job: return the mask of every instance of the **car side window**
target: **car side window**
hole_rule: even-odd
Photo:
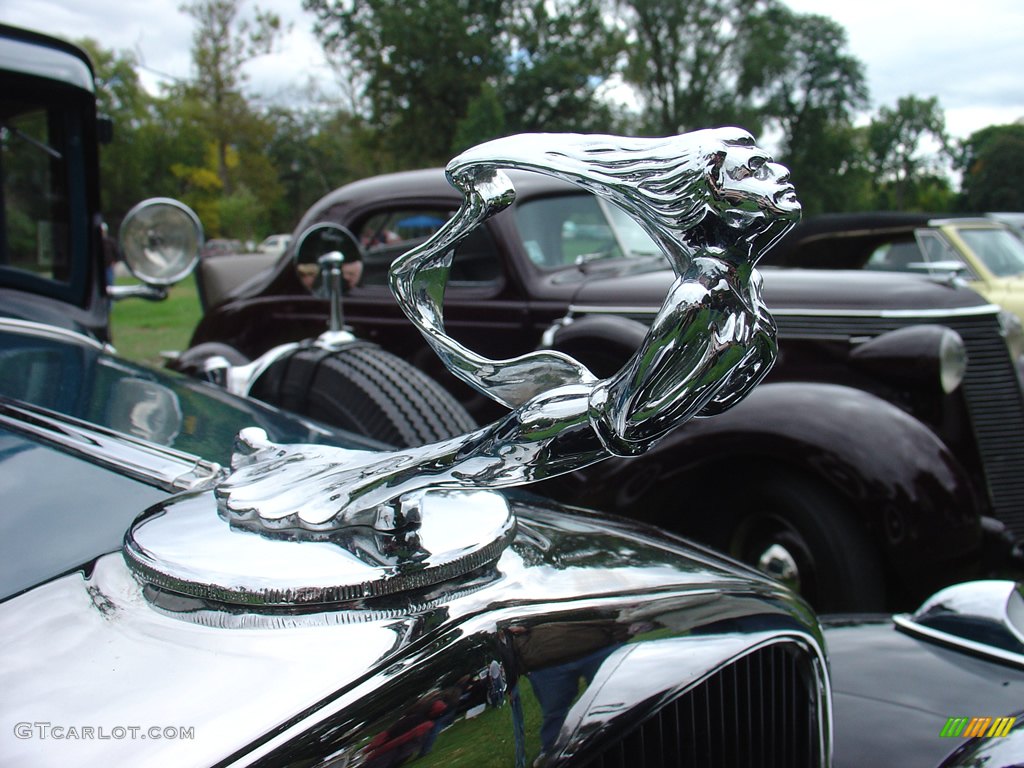
[[[364,267],[361,285],[388,285],[388,271],[394,259],[424,242],[449,219],[453,211],[432,209],[395,209],[374,214],[360,225],[355,233],[364,248]],[[449,276],[449,285],[477,285],[494,283],[501,279],[501,267],[493,240],[485,227],[478,227],[457,247]]]
[[[912,265],[922,263],[926,260],[917,243],[912,239],[885,242],[877,246],[870,256],[866,265],[867,269],[886,271],[913,271]]]
[[[0,168],[3,172],[1,193],[5,206],[0,233],[0,264],[50,280],[67,281],[69,268],[66,169],[63,145],[61,116],[36,107],[19,112],[17,103],[5,106],[3,122],[0,126]]]
[[[621,258],[623,254],[613,231],[595,196],[591,195],[575,194],[529,201],[516,207],[516,221],[526,253],[533,264],[543,269],[554,269],[598,258]]]
[[[876,247],[864,267],[871,270],[911,272],[935,275],[942,275],[956,272],[966,276],[971,272],[962,259],[944,238],[937,232],[927,229],[919,229],[913,238],[907,237],[882,243]]]
[[[956,272],[965,277],[973,279],[977,277],[961,256],[953,247],[939,232],[928,229],[918,229],[915,234],[917,242],[923,252],[929,274],[940,274],[952,272]]]

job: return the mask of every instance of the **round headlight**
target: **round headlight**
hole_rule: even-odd
[[[1018,316],[1005,310],[999,313],[1001,331],[1006,343],[1011,360],[1017,372],[1018,378],[1022,386],[1024,386],[1024,326]]]
[[[137,205],[125,216],[120,229],[120,242],[122,254],[128,268],[137,278],[151,285],[168,286],[181,280],[191,272],[198,260],[203,240],[202,226],[194,212],[182,203],[168,198],[152,198]]]
[[[967,367],[967,351],[963,340],[955,330],[939,324],[921,324],[908,326],[887,332],[859,344],[851,351],[850,360],[883,379],[917,387],[923,386],[932,389],[937,382],[944,394],[952,394],[962,383]]]
[[[1017,361],[1024,353],[1024,326],[1019,318],[1014,314],[1004,310],[1000,312],[999,318],[1002,335],[1006,341],[1012,360]]]
[[[959,334],[947,328],[941,339],[939,352],[940,360],[940,379],[942,388],[945,393],[949,394],[956,390],[962,382],[967,368],[967,356],[965,344]]]

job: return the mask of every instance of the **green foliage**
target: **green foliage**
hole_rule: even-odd
[[[854,119],[869,103],[862,64],[848,52],[846,32],[828,17],[793,12],[778,0],[495,0],[303,0],[346,93],[343,107],[311,92],[303,108],[263,107],[246,91],[244,64],[271,49],[282,30],[279,19],[239,0],[187,0],[182,10],[194,19],[193,76],[152,96],[141,87],[133,53],[104,50],[96,41],[83,41],[96,66],[99,110],[115,118],[114,142],[101,149],[103,205],[113,232],[127,209],[146,196],[182,198],[201,216],[207,235],[257,240],[273,232],[290,231],[313,202],[348,181],[391,170],[443,164],[460,150],[489,139],[518,132],[568,131],[657,135],[728,123],[742,125],[756,135],[778,136],[778,159],[789,167],[807,213],[885,208],[946,211],[955,203],[945,168],[949,153],[942,112],[937,100],[911,96],[878,111],[868,127],[854,128]],[[955,160],[964,182],[958,205],[966,209],[1022,209],[1017,169],[1024,168],[1024,127],[994,126],[970,137]],[[625,80],[639,97],[640,109],[615,109],[601,94],[606,85]]]
[[[694,0],[690,2],[675,0],[628,0],[621,4],[624,24],[630,31],[625,78],[636,88],[646,105],[643,122],[647,132],[665,134],[724,124],[743,124],[755,134],[761,131],[751,100],[754,83],[742,78],[752,39],[751,30],[765,28],[758,20],[775,7],[775,0]]]
[[[254,193],[242,184],[229,195],[220,198],[218,202],[221,232],[229,232],[241,239],[256,242],[262,231],[262,224],[265,218],[265,214],[261,204]]]
[[[394,167],[415,167],[446,162],[459,120],[466,116],[470,101],[479,93],[484,81],[500,72],[504,64],[502,51],[495,45],[505,19],[505,3],[501,0],[366,0],[350,3],[327,0],[304,0],[303,7],[317,15],[316,30],[327,50],[344,49],[365,77],[366,90],[370,94],[369,121],[390,151]]]
[[[240,17],[242,0],[195,0],[180,9],[192,16],[197,25],[193,35],[192,57],[197,76],[181,90],[184,96],[194,100],[198,107],[195,112],[200,124],[213,139],[216,146],[216,170],[226,194],[231,194],[236,183],[236,174],[229,168],[228,153],[234,143],[254,130],[259,131],[261,121],[253,114],[241,88],[244,81],[243,65],[252,59],[270,52],[276,39],[282,30],[280,19],[276,15],[256,10],[253,20]]]
[[[101,180],[101,204],[111,215],[113,225],[119,223],[120,217],[139,201],[139,168],[145,166],[149,145],[146,140],[153,115],[154,100],[143,88],[137,74],[138,62],[134,54],[127,51],[113,51],[102,48],[96,40],[84,39],[77,42],[85,49],[93,63],[96,76],[97,110],[112,119],[114,124],[113,142],[100,148]]]
[[[376,140],[366,146],[393,169],[445,164],[454,148],[505,133],[526,131],[609,130],[612,113],[596,96],[598,87],[614,70],[621,47],[621,37],[601,10],[600,0],[562,0],[558,2],[531,2],[527,0],[366,0],[354,3],[335,0],[304,0],[304,7],[317,15],[316,31],[328,51],[342,52],[365,91],[368,122]]]
[[[485,83],[482,87],[480,93],[468,104],[466,116],[458,122],[450,154],[455,155],[477,144],[506,135],[506,124],[504,110],[494,87]]]
[[[1024,124],[1012,124],[987,127],[974,133],[962,144],[955,166],[962,172],[962,186],[958,206],[961,210],[981,212],[992,211],[1024,211],[1024,186],[1020,183],[1024,175]]]
[[[800,15],[780,6],[768,9],[748,22],[741,79],[746,89],[763,99],[762,119],[782,131],[780,159],[785,163],[798,183],[806,214],[846,210],[855,205],[861,172],[860,166],[854,161],[857,151],[852,121],[855,114],[867,106],[868,92],[862,64],[847,51],[846,31],[830,18],[814,15]]]
[[[943,159],[948,158],[950,142],[946,133],[944,114],[936,97],[926,98],[908,96],[899,99],[895,109],[883,106],[869,125],[867,133],[867,160],[888,208],[894,210],[912,210],[918,206],[917,194],[924,178],[937,176],[943,169]],[[929,142],[936,149],[929,149]]]
[[[613,115],[609,105],[597,98],[597,90],[617,68],[620,55],[625,45],[625,37],[606,16],[599,0],[574,0],[570,2],[509,4],[511,13],[506,26],[505,39],[497,42],[508,54],[505,67],[494,83],[495,94],[501,106],[507,133],[532,132],[613,132]]]

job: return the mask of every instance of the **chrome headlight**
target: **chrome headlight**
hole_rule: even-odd
[[[186,277],[194,268],[198,260],[203,240],[202,226],[194,212],[182,203],[168,198],[153,198],[136,205],[124,218],[120,231],[120,243],[124,260],[131,273],[148,285],[169,286]]]
[[[852,351],[850,360],[876,375],[894,381],[900,381],[917,386],[933,386],[937,381],[945,395],[954,392],[962,382],[966,371],[967,355],[965,344],[957,332],[945,326],[934,324],[921,324],[902,328],[888,332],[864,342]]]
[[[1024,354],[1024,325],[1016,315],[1010,312],[1004,310],[999,313],[999,319],[1001,332],[1007,344],[1012,359],[1017,363]]]
[[[1024,326],[1018,316],[1005,310],[1000,312],[999,318],[1001,333],[1005,340],[1011,360],[1017,373],[1019,383],[1024,389]]]
[[[942,388],[945,393],[949,394],[956,390],[962,382],[967,369],[967,354],[965,345],[959,334],[950,329],[945,329],[945,333],[941,337],[939,349],[939,375]]]

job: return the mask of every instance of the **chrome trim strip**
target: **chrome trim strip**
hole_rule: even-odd
[[[770,313],[774,316],[861,317],[899,318],[919,317],[934,318],[972,316],[995,314],[1000,311],[1000,307],[994,304],[987,304],[974,307],[919,309],[897,309],[869,310],[818,308],[772,308]],[[574,305],[569,305],[568,314],[610,314],[633,315],[643,314],[654,316],[661,308],[653,305],[642,306],[616,305]]]
[[[1024,655],[1003,650],[990,645],[969,640],[959,636],[924,626],[914,621],[910,614],[898,614],[893,616],[893,621],[897,628],[923,639],[992,659],[1020,668],[1024,668]]]
[[[16,431],[153,486],[172,492],[201,489],[213,486],[224,474],[220,465],[190,454],[155,444],[45,409],[0,397],[0,426]]]
[[[30,321],[26,321],[12,318],[0,318],[0,331],[5,331],[55,340],[81,344],[102,351],[108,351],[108,347],[97,339],[78,332],[53,326]]]
[[[915,309],[854,310],[856,309],[801,309],[797,308],[785,309],[772,309],[772,314],[778,316],[797,316],[801,315],[818,316],[902,318],[911,318],[924,317],[931,318],[954,317],[965,317],[997,314],[1001,308],[993,303],[972,307]]]

